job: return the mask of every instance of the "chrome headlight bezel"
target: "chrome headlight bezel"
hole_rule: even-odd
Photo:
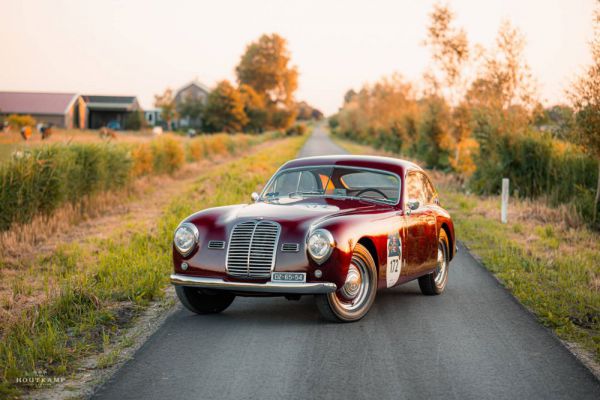
[[[180,254],[185,257],[189,255],[195,249],[198,244],[199,240],[199,232],[197,228],[193,223],[186,222],[179,225],[175,231],[173,241],[175,247]],[[178,244],[177,240],[177,236],[180,231],[183,232],[183,230],[187,230],[193,237],[191,245],[187,248],[181,248]]]
[[[306,244],[307,250],[312,259],[319,265],[325,262],[331,255],[335,246],[335,242],[333,236],[329,231],[325,229],[319,228],[311,232],[307,237],[307,242]],[[324,252],[320,253],[316,253],[312,252],[311,239],[320,237]]]

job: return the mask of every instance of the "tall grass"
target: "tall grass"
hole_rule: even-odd
[[[101,350],[104,335],[116,336],[119,323],[119,305],[128,304],[136,308],[163,296],[171,265],[171,247],[172,233],[181,219],[200,208],[243,202],[256,187],[267,180],[280,164],[294,157],[305,138],[292,138],[269,146],[252,155],[214,167],[198,177],[197,183],[170,205],[153,230],[130,228],[124,237],[118,236],[88,244],[63,246],[51,256],[38,261],[38,268],[28,273],[44,274],[48,299],[39,306],[26,309],[7,326],[2,327],[2,337],[0,343],[0,375],[6,383],[0,383],[0,395],[13,389],[16,378],[24,376],[40,368],[47,370],[49,375],[54,376],[67,373],[76,367],[75,361],[78,357]],[[91,257],[91,247],[97,256]]]
[[[170,135],[166,135],[148,142],[135,144],[127,143],[120,144],[102,143],[57,144],[34,147],[28,150],[14,153],[10,160],[0,164],[0,231],[5,231],[15,224],[28,223],[35,215],[48,215],[65,203],[78,204],[88,197],[100,192],[124,188],[128,186],[134,178],[145,175],[160,174],[173,174],[181,168],[186,161],[197,161],[223,155],[236,154],[266,140],[278,137],[279,133],[270,133],[262,135],[235,135],[219,134],[203,136],[187,141]]]

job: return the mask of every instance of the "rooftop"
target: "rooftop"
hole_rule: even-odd
[[[50,93],[28,92],[0,92],[0,112],[7,114],[40,114],[59,115],[66,114],[68,107],[74,102],[78,95],[75,93]]]

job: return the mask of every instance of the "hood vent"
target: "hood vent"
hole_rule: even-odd
[[[224,241],[214,240],[210,240],[208,244],[208,248],[210,249],[223,250],[225,247],[225,243]]]
[[[281,251],[284,252],[298,252],[299,250],[299,244],[297,243],[283,243],[281,247]]]

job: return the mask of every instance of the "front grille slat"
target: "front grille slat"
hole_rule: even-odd
[[[281,227],[277,223],[270,221],[259,221],[255,220],[240,223],[234,226],[231,234],[227,252],[227,262],[226,262],[228,274],[233,276],[253,278],[262,278],[269,277],[275,263],[275,256]]]

